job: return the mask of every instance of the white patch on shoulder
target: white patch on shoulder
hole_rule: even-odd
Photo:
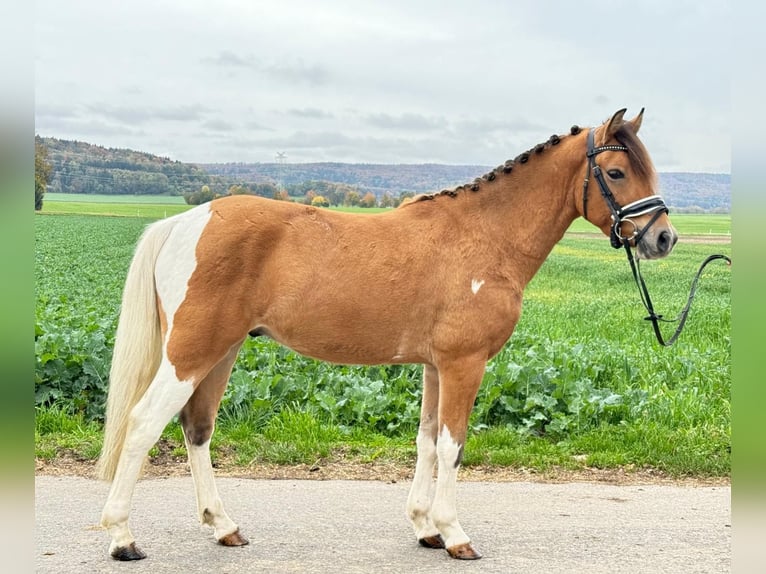
[[[485,282],[486,281],[482,280],[472,279],[471,285],[471,289],[474,295],[478,293],[479,289],[482,287]]]

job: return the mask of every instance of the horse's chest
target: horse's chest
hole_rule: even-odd
[[[442,316],[435,334],[435,343],[439,347],[484,349],[490,357],[499,351],[511,335],[520,316],[521,310],[521,298],[511,293],[488,289],[484,294],[481,288],[472,296],[464,298],[452,307]]]

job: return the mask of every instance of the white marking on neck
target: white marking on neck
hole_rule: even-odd
[[[486,281],[482,280],[472,279],[471,285],[471,289],[474,295],[478,293],[479,289],[482,287],[485,282]]]

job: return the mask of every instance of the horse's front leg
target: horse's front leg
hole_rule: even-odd
[[[458,470],[461,464],[466,437],[468,421],[478,389],[481,383],[486,363],[486,356],[450,361],[439,366],[438,438],[436,447],[438,464],[438,475],[431,516],[434,524],[441,534],[446,549],[453,558],[470,560],[481,558],[481,554],[472,546],[471,541],[462,528],[457,518],[456,501],[456,487]]]
[[[413,480],[407,502],[407,514],[411,521],[418,541],[422,546],[430,548],[444,548],[444,542],[431,517],[433,471],[437,456],[436,446],[438,427],[439,378],[437,369],[430,365],[424,365],[423,380],[423,394],[419,429],[416,441],[417,447],[417,461]]]

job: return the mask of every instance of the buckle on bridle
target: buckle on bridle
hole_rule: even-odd
[[[624,218],[615,220],[614,216],[611,217],[614,222],[613,227],[613,233],[622,241],[629,241],[633,239],[639,235],[640,229],[636,223],[631,219]],[[633,230],[631,234],[626,236],[621,234],[621,227],[623,223],[629,223],[633,226]]]

